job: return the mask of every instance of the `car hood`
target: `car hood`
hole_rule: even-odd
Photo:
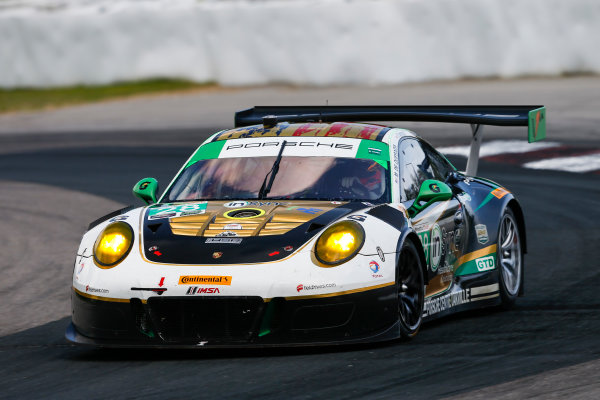
[[[146,209],[143,216],[143,253],[149,261],[168,264],[220,264],[253,263],[273,261],[286,257],[320,232],[323,227],[347,214],[369,206],[359,202],[306,201],[229,201],[188,202],[152,205]]]

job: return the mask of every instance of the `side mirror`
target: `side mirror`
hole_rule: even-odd
[[[440,181],[434,180],[425,180],[421,186],[418,194],[412,206],[408,210],[410,217],[413,217],[433,203],[448,200],[452,197],[452,190],[448,185]]]
[[[156,179],[152,178],[144,178],[134,185],[133,190],[133,194],[143,200],[147,204],[152,204],[157,202],[156,196],[158,189],[158,183]]]

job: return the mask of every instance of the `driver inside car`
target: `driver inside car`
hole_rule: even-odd
[[[352,170],[353,176],[346,176],[341,179],[341,186],[346,190],[352,191],[355,196],[366,200],[375,200],[381,197],[385,190],[385,184],[384,175],[382,171],[383,167],[374,161],[368,160],[364,160],[359,167]]]

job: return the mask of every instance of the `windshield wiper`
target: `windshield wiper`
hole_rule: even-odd
[[[258,194],[258,199],[263,199],[267,196],[271,189],[275,176],[279,169],[279,165],[282,158],[282,154],[286,144],[286,140],[283,140],[280,150],[276,159],[270,171],[266,175],[264,179]],[[267,179],[270,174],[270,178],[267,185]]]

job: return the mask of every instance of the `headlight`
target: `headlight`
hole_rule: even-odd
[[[98,237],[94,245],[93,253],[96,264],[102,268],[110,268],[115,266],[126,257],[131,249],[133,241],[133,230],[127,223],[121,222],[116,222],[107,226]]]
[[[316,258],[322,263],[331,266],[343,263],[353,258],[363,245],[364,241],[364,231],[361,225],[353,221],[348,220],[337,223],[326,229],[316,242],[315,249]]]

